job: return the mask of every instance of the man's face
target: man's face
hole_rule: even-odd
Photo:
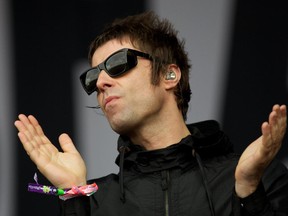
[[[104,70],[99,74],[97,84],[98,91],[97,96],[98,102],[109,122],[113,130],[120,134],[124,134],[129,135],[143,129],[148,126],[153,126],[153,122],[156,121],[159,116],[163,102],[165,91],[163,87],[161,87],[161,81],[159,86],[153,86],[151,83],[151,61],[142,57],[138,57],[138,64],[133,68],[121,76],[114,78],[110,77]],[[102,62],[113,53],[123,48],[127,48],[136,49],[128,40],[124,40],[121,42],[115,39],[104,44],[97,49],[96,50],[92,58],[92,66],[94,67]]]

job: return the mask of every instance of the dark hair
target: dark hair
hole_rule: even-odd
[[[152,84],[155,85],[159,84],[160,76],[166,73],[168,64],[175,64],[181,69],[181,78],[178,85],[174,90],[178,107],[181,111],[185,121],[187,117],[187,112],[191,95],[191,91],[189,83],[189,72],[190,66],[187,54],[184,49],[185,40],[179,40],[177,36],[178,32],[174,28],[170,22],[166,19],[161,20],[154,12],[146,12],[140,14],[131,16],[121,19],[117,19],[105,28],[103,32],[98,36],[95,39],[91,44],[88,58],[90,63],[93,55],[97,48],[107,42],[113,39],[117,39],[121,40],[128,37],[133,46],[149,54],[153,57],[152,72]]]

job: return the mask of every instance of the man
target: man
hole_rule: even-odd
[[[274,105],[267,121],[261,125],[262,135],[249,145],[240,157],[233,153],[231,143],[215,121],[205,121],[186,126],[185,120],[191,93],[189,85],[189,65],[183,42],[178,39],[176,32],[167,20],[161,20],[154,14],[150,12],[117,20],[109,26],[92,42],[89,57],[92,68],[82,74],[80,78],[85,91],[90,94],[96,91],[98,102],[113,130],[120,135],[118,143],[119,156],[116,161],[120,168],[119,174],[112,174],[102,178],[89,181],[98,183],[99,190],[90,197],[85,196],[77,197],[61,202],[61,215],[202,215],[288,215],[288,173],[286,168],[274,158],[280,148],[286,129],[286,105]],[[68,188],[87,184],[85,163],[67,134],[63,134],[58,138],[63,152],[58,151],[45,135],[34,117],[21,114],[15,124],[19,131],[18,135],[27,153],[43,175],[57,188]]]

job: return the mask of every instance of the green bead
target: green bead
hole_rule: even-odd
[[[65,193],[63,189],[57,189],[57,195],[64,195]]]

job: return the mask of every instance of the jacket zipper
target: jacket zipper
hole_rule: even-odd
[[[165,216],[169,216],[169,201],[168,190],[166,190],[165,193]]]
[[[165,212],[165,216],[169,216],[169,180],[170,182],[169,170],[163,170],[162,172],[161,170],[162,181],[162,185],[161,183],[162,189],[164,192]]]

